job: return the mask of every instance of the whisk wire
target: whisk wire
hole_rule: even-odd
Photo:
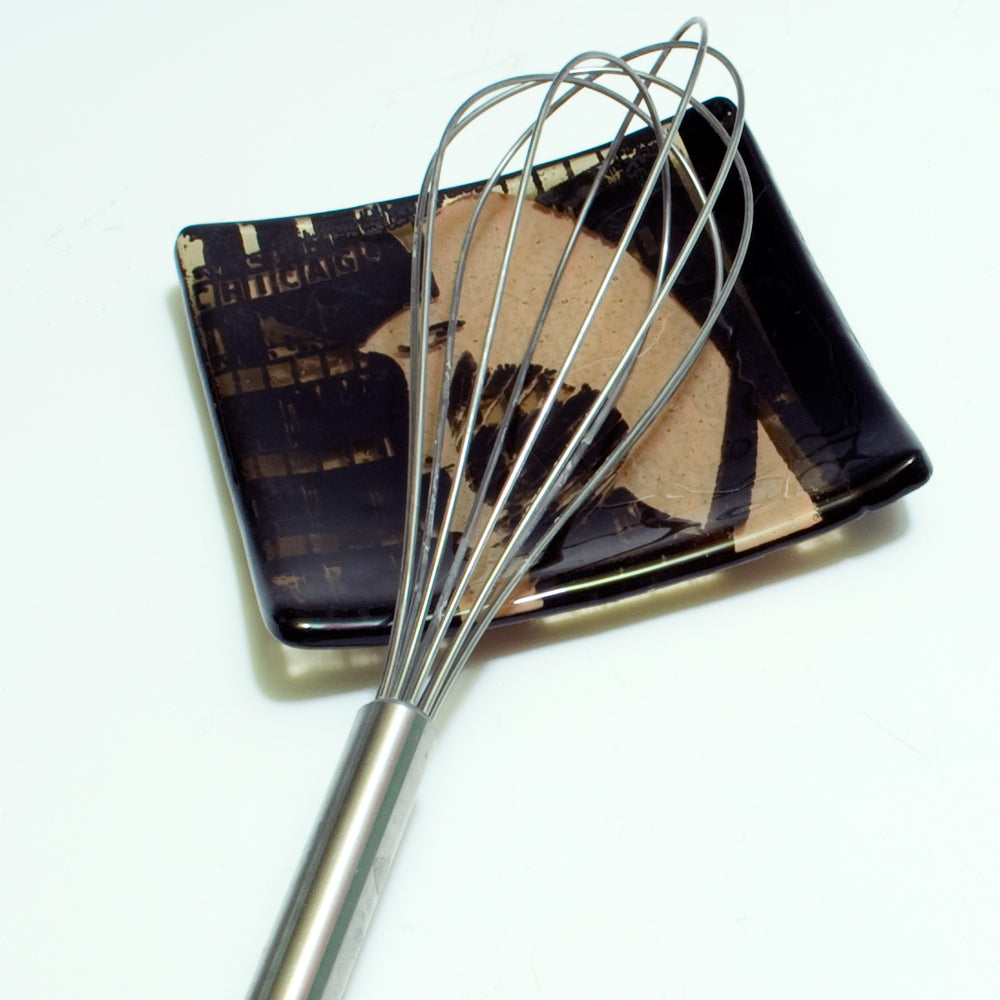
[[[412,312],[414,328],[412,357],[419,359],[413,382],[420,387],[411,398],[411,462],[407,476],[411,483],[423,473],[415,463],[422,454],[425,403],[424,374],[432,276],[424,247],[433,243],[434,216],[444,152],[452,139],[483,113],[513,96],[552,79],[546,76],[518,78],[483,89],[467,101],[453,117],[431,165],[419,199],[414,238],[414,272]],[[627,113],[592,186],[566,255],[575,244],[590,206],[633,116],[638,116],[657,131],[658,140],[663,142],[659,115],[642,79],[627,64],[631,56],[622,61],[602,53],[589,53],[572,61],[550,86],[546,108],[533,127],[522,134],[501,159],[483,190],[488,193],[529,135],[534,136],[522,177],[530,172],[541,124],[581,90],[589,86],[626,105]],[[400,612],[410,610],[415,581],[426,581],[428,565],[436,565],[440,557],[442,533],[435,559],[429,557],[438,484],[433,476],[428,484],[422,544],[417,546],[417,518],[408,516],[405,528],[400,592],[397,601],[397,621],[389,645],[386,691],[397,688],[407,664],[415,654],[419,623],[425,619],[428,598],[404,618],[410,625],[400,625]],[[687,22],[666,45],[637,51],[659,53],[652,70],[645,77],[662,86],[664,81],[656,75],[685,32],[695,25],[701,29],[694,64],[683,93],[672,87],[682,98],[667,144],[673,142],[681,113],[688,102],[707,49],[707,28],[700,18]],[[651,109],[646,116],[635,100],[626,103],[618,93],[598,85],[596,80],[609,72],[609,64],[632,78]],[[457,296],[450,315],[442,389],[449,384],[453,360],[451,347],[458,308]],[[605,60],[605,66],[581,79],[572,72],[576,65],[593,58]],[[661,281],[668,254],[669,228],[665,226],[656,277]],[[669,171],[664,171],[664,219],[669,217],[670,203]],[[556,101],[551,100],[557,85],[574,78],[574,85]],[[460,259],[464,262],[482,203],[481,199]],[[434,439],[441,442],[444,432],[444,413],[442,407]],[[451,503],[444,522],[450,524]],[[549,298],[554,298],[555,282]]]
[[[671,290],[677,275],[692,252],[699,232],[707,225],[711,233],[716,264],[715,291],[712,304],[700,329],[675,371],[650,405],[591,477],[589,487],[579,491],[563,510],[553,517],[551,524],[527,554],[517,555],[517,568],[508,572],[502,585],[503,572],[510,569],[522,535],[527,535],[529,518],[521,521],[508,543],[507,562],[498,561],[474,608],[470,612],[453,644],[448,648],[434,683],[420,701],[432,716],[498,608],[506,602],[520,581],[524,571],[536,561],[569,519],[610,475],[639,438],[660,414],[697,358],[738,278],[739,267],[745,254],[752,222],[752,192],[747,171],[737,153],[734,141],[709,192],[704,194],[692,169],[690,179],[702,197],[702,208],[675,266],[660,290],[651,313],[655,313]],[[726,265],[717,229],[711,214],[730,167],[734,163],[741,182],[744,196],[744,224],[739,242],[725,277]],[[568,462],[547,482],[544,495],[539,494],[534,504],[541,512],[564,483],[570,467]],[[581,428],[567,450],[577,454],[587,447],[586,435],[593,423]],[[493,599],[483,614],[486,593]],[[638,350],[640,342],[636,337],[631,350]]]
[[[460,593],[479,560],[484,542],[495,524],[495,515],[477,532],[472,531],[485,504],[486,490],[482,489],[477,493],[466,523],[466,530],[460,534],[458,546],[441,589],[445,592]],[[566,248],[532,336],[509,393],[511,399],[516,401],[520,398],[536,344],[566,263],[582,228],[581,218]],[[468,408],[475,413],[480,401],[497,319],[496,306],[502,299],[504,289],[502,280],[498,285],[494,301],[494,314],[491,318],[482,361]],[[423,646],[433,648],[440,639],[440,633],[447,627],[455,608],[454,600],[447,608],[439,602],[430,622]],[[514,410],[509,406],[496,430],[496,444],[489,457],[482,478],[485,483],[491,482]],[[432,564],[438,565],[444,543],[451,525],[460,478],[455,478],[439,532],[438,551]],[[471,440],[472,424],[469,424],[456,465],[458,469],[464,468]],[[515,218],[509,232],[502,273],[506,276],[506,268],[517,232]],[[447,393],[451,359],[449,350],[441,393]],[[473,536],[480,540],[468,563],[463,562]],[[426,588],[423,606],[417,614],[423,619],[432,588]],[[465,575],[456,588],[455,575],[463,564],[467,567]],[[466,247],[483,203],[481,199],[466,239]],[[440,460],[441,438],[439,433],[433,466],[437,466]],[[495,513],[500,510],[509,490],[505,490],[493,509]],[[421,671],[414,679],[409,688],[418,688],[425,671]],[[536,425],[543,420],[551,402],[547,401],[545,409],[537,418]],[[452,323],[457,312],[457,302],[452,308]],[[417,637],[415,629],[411,637],[415,645]],[[525,442],[525,453],[530,449],[530,442]],[[425,668],[430,665],[426,656],[423,661]],[[413,652],[415,646],[411,646],[411,655],[419,655]],[[527,158],[530,165],[534,153]]]
[[[544,403],[498,497],[494,499],[486,523],[473,530],[485,505],[488,484],[498,463],[516,406],[511,404],[503,413],[482,479],[484,486],[477,493],[441,591],[453,595],[448,603],[439,602],[418,646],[419,630],[412,632],[409,652],[421,663],[404,695],[409,697],[425,683],[433,663],[433,650],[437,648],[480,561],[486,544],[553,405],[558,389],[577,354],[624,251],[624,247],[612,263],[590,313]],[[509,225],[479,366],[467,407],[470,413],[478,411],[506,290],[506,284],[528,187],[522,183],[517,190],[513,216]],[[508,395],[514,405],[520,399],[526,377],[546,320],[586,217],[581,214],[560,259]],[[530,136],[522,177],[533,169],[544,124],[552,112],[559,88],[575,71],[577,63],[593,58],[589,53],[568,64],[551,83]],[[454,328],[468,252],[490,189],[484,188],[466,232],[456,280],[449,326]],[[462,475],[456,472],[438,535],[437,552],[431,565],[440,565],[444,543],[451,528]],[[468,420],[455,470],[465,469],[476,423]],[[610,162],[606,160],[589,190],[586,207],[591,204]],[[417,613],[422,622],[434,587],[425,587],[423,602]],[[449,385],[447,376],[442,380],[440,411],[444,413]],[[435,444],[434,467],[439,466],[443,439],[440,433]],[[636,82],[651,106],[652,101],[641,79]],[[630,110],[620,131],[619,142],[632,115]],[[477,541],[466,561],[471,538]],[[460,567],[464,567],[460,579],[455,579]]]
[[[381,695],[406,698],[432,715],[486,625],[514,589],[523,572],[511,569],[532,562],[517,558],[518,548],[532,533],[594,439],[639,356],[650,327],[707,226],[715,264],[713,299],[718,300],[725,290],[723,253],[712,213],[718,192],[736,158],[737,131],[727,136],[727,151],[710,195],[706,195],[676,139],[688,106],[708,114],[692,97],[698,74],[709,49],[705,31],[697,42],[680,41],[690,23],[665,44],[636,51],[639,55],[658,54],[651,71],[636,70],[627,64],[636,54],[620,59],[597,51],[580,55],[553,77],[518,80],[511,89],[519,93],[547,79],[549,85],[536,122],[513,143],[482,189],[462,243],[448,324],[432,468],[441,467],[447,401],[454,364],[454,344],[465,265],[489,192],[524,142],[528,143],[507,235],[479,364],[465,411],[470,414],[479,410],[527,188],[524,180],[533,170],[543,126],[556,109],[584,89],[598,90],[625,105],[626,115],[587,192],[516,371],[473,504],[443,579],[439,578],[475,425],[467,419],[448,496],[432,547],[438,484],[433,474],[427,490],[423,541],[415,571],[419,585],[396,610],[409,624],[397,626],[407,639],[392,649]],[[678,169],[701,203],[700,212],[672,266],[667,270],[669,227],[664,225],[651,306],[626,351],[507,541],[506,547],[463,617],[455,641],[446,642],[447,632],[459,617],[463,597],[487,553],[500,518],[557,399],[560,388],[580,350],[655,189],[663,191],[665,210],[670,206],[670,162]],[[660,149],[592,304],[497,494],[488,496],[543,328],[589,211],[628,127],[635,116],[651,124]],[[420,203],[420,228],[433,242],[433,209],[448,141],[506,95],[493,86],[483,107],[471,98],[455,116],[431,165]],[[713,309],[672,378],[641,421],[643,431],[660,412],[699,353],[718,314]],[[414,313],[414,347],[426,351],[431,258],[423,252],[413,260],[422,280],[413,284],[425,293]],[[693,66],[683,89],[656,75],[671,52],[682,48],[694,50]],[[666,133],[648,87],[655,83],[678,96],[677,109]],[[603,75],[628,76],[639,92],[632,102],[596,82]],[[602,466],[605,479],[628,447],[619,447]],[[564,513],[544,535],[551,540],[570,514]],[[597,58],[603,66],[581,78],[582,66]],[[411,495],[423,471],[411,460]],[[738,92],[738,109],[742,110],[742,89],[733,70]],[[627,436],[629,448],[641,431]],[[571,84],[570,92],[558,94],[562,85]],[[423,448],[423,420],[417,447]],[[585,501],[581,491],[573,511]]]
[[[424,369],[428,348],[429,311],[433,278],[424,247],[433,243],[434,215],[432,207],[437,205],[443,154],[451,139],[487,110],[514,94],[552,79],[547,77],[521,78],[508,89],[499,83],[479,93],[492,95],[477,106],[476,94],[456,113],[445,132],[445,139],[431,163],[418,203],[414,242],[414,275],[411,313],[413,320],[411,356],[419,358],[419,368],[413,375],[418,391],[411,396],[411,458],[408,475],[411,494],[415,479],[423,474],[413,461],[422,456],[426,382]],[[390,644],[385,691],[398,688],[405,665],[415,658],[420,623],[424,620],[433,589],[424,585],[420,608],[412,609],[410,599],[416,581],[426,581],[438,485],[437,479],[432,477],[428,489],[421,546],[417,547],[415,510],[409,509],[405,537],[401,591],[397,600],[397,619]],[[531,138],[532,143],[521,176],[530,172],[543,121],[580,90],[578,85],[545,110],[508,150],[486,183],[467,231],[459,259],[448,329],[441,393],[447,392],[453,361],[453,346],[460,296],[469,249],[488,193],[524,142]],[[443,442],[446,407],[441,404],[435,438],[435,451],[431,464],[432,469],[440,467],[440,449]],[[438,564],[451,521],[455,493],[453,489],[439,537],[436,555],[430,564]],[[474,399],[479,399],[483,379],[479,376],[474,389]],[[533,346],[525,354],[522,371],[527,371]],[[566,258],[583,224],[585,214],[579,221]],[[599,179],[603,179],[610,162],[610,157],[601,167]],[[616,148],[627,126],[629,115],[615,141]],[[587,200],[587,208],[598,190],[595,183]],[[659,129],[659,120],[654,113],[647,118]],[[507,272],[505,267],[501,272],[501,286]],[[464,452],[457,465],[464,466]],[[406,692],[397,690],[397,695],[406,697]],[[490,323],[490,331],[495,330],[495,323]],[[525,193],[522,185],[520,204]],[[513,232],[507,246],[512,246]],[[500,287],[495,302],[502,295]],[[484,355],[488,356],[489,339]],[[554,298],[554,286],[549,297]],[[479,370],[484,374],[485,364]]]

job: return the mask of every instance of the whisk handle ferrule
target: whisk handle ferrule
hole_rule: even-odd
[[[247,1000],[335,1000],[343,994],[410,813],[433,736],[427,716],[407,703],[377,699],[361,709],[317,824]]]

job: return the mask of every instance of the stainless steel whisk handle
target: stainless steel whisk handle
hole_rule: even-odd
[[[250,991],[248,1000],[338,1000],[343,994],[413,806],[416,790],[434,737],[425,713],[401,701],[375,700],[360,711],[318,821]]]

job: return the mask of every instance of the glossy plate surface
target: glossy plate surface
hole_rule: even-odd
[[[303,217],[189,227],[178,238],[177,254],[197,351],[263,615],[271,632],[288,643],[313,646],[383,642],[392,618],[405,499],[410,258],[408,244],[414,198]],[[505,617],[544,614],[639,592],[759,554],[883,505],[925,482],[931,470],[918,442],[881,390],[795,230],[752,137],[745,134],[741,148],[755,191],[754,231],[740,282],[698,363],[668,409],[607,489],[564,530]],[[654,150],[647,134],[639,131],[624,144],[614,184],[587,218],[596,245],[614,242],[624,207],[634,200],[644,172],[633,168]],[[535,170],[531,182],[542,225],[558,229],[601,151],[593,151]],[[690,157],[705,177],[715,170],[723,146],[700,118],[689,113],[680,132]],[[662,224],[654,199],[631,249],[637,283],[653,263]],[[674,293],[678,306],[696,319],[710,298],[710,268],[690,268]],[[733,246],[742,208],[741,196],[727,190],[715,213],[724,241]],[[725,123],[729,108],[720,100],[708,104]]]

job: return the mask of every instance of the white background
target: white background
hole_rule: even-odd
[[[997,7],[985,1],[949,4],[705,2],[700,11],[647,3],[444,3],[95,3],[18,5],[2,26],[3,369],[0,378],[0,612],[0,995],[11,1000],[219,1000],[243,996],[354,713],[374,688],[380,664],[368,655],[293,656],[268,638],[257,617],[192,358],[171,252],[176,231],[193,223],[309,213],[412,192],[450,110],[481,84],[522,71],[554,68],[585,47],[622,51],[666,37],[692,12],[708,16],[714,41],[744,73],[753,129],[812,252],[889,394],[922,439],[937,469],[927,488],[817,544],[579,620],[514,628],[488,639],[448,708],[408,834],[349,996],[497,1000],[643,998],[808,1000],[968,999],[1000,996],[1000,683],[996,650],[997,486]]]

